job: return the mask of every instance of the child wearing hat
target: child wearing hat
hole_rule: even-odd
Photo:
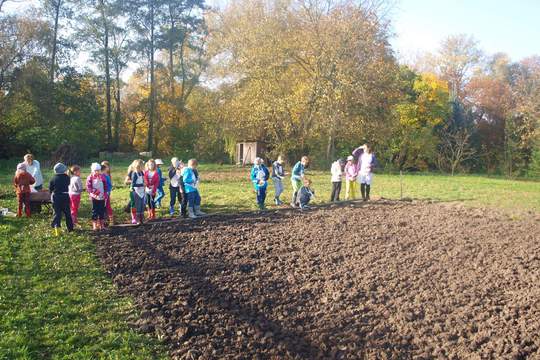
[[[51,193],[51,199],[54,213],[51,225],[54,230],[54,234],[58,236],[61,225],[62,213],[64,215],[68,232],[73,231],[73,223],[71,215],[70,200],[69,194],[70,178],[66,173],[68,169],[63,163],[57,163],[54,167],[54,172],[55,174],[49,183],[49,190]]]
[[[164,164],[162,160],[160,159],[156,159],[155,162],[159,179],[159,185],[157,188],[156,194],[155,201],[156,208],[161,208],[161,202],[165,195],[164,188],[165,180],[166,180],[163,176],[162,170],[161,170],[160,166]]]
[[[101,172],[101,165],[98,163],[92,163],[91,168],[91,172],[86,181],[86,188],[92,202],[92,223],[94,232],[95,231],[104,229],[105,209],[105,203],[108,189],[107,186],[107,181],[105,177]]]
[[[358,190],[358,184],[356,180],[358,176],[358,166],[353,156],[351,155],[347,157],[347,163],[345,166],[346,191],[345,200],[353,200],[357,198]]]
[[[265,210],[265,205],[266,193],[268,182],[269,176],[269,172],[263,162],[261,158],[257,157],[251,171],[251,181],[253,182],[255,190],[257,194],[257,203],[260,210]]]
[[[27,168],[25,163],[21,163],[17,165],[17,169],[13,181],[18,201],[18,206],[17,217],[22,217],[23,206],[27,217],[31,217],[30,201],[31,185],[35,184],[35,180],[31,174],[27,172]]]

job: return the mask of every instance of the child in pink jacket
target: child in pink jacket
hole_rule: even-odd
[[[86,183],[86,187],[92,202],[92,222],[94,231],[104,229],[105,210],[105,206],[107,194],[107,182],[105,176],[101,172],[101,165],[97,163],[93,163],[91,166],[91,173],[88,177]]]
[[[352,155],[348,156],[345,168],[346,192],[345,200],[353,200],[357,198],[358,190],[358,185],[357,181],[358,173],[358,167],[357,163]]]

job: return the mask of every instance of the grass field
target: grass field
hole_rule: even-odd
[[[136,315],[130,300],[117,294],[96,258],[92,238],[85,232],[53,238],[49,227],[50,215],[35,215],[32,219],[0,218],[0,341],[0,359],[91,359],[95,358],[118,359],[145,359],[166,357],[164,347],[154,338],[134,332],[128,325],[130,318]],[[412,174],[403,176],[403,196],[416,199],[430,199],[444,201],[460,201],[467,205],[501,209],[515,216],[527,216],[528,212],[540,213],[540,182],[501,179],[478,176],[454,176]],[[203,209],[209,213],[242,211],[256,209],[255,196],[248,178],[249,170],[235,167],[203,164],[200,168],[202,183],[200,188],[203,201]],[[128,218],[121,210],[128,197],[128,188],[122,184],[127,162],[112,163],[115,187],[112,197],[114,210],[121,222]],[[16,202],[11,183],[15,162],[0,163],[0,206],[16,211]],[[398,175],[376,174],[372,194],[388,198],[400,198],[400,179]],[[320,171],[307,171],[314,183],[318,204],[327,201],[330,193],[329,173]],[[84,196],[80,212],[81,221],[88,230],[89,200]],[[270,184],[267,204],[272,208],[273,189]],[[290,200],[290,185],[287,180],[284,200]],[[51,171],[44,171],[46,183],[51,176]],[[161,216],[166,216],[167,210],[165,206],[161,211]],[[83,178],[88,174],[88,169],[84,169]],[[168,195],[163,202],[168,204]]]

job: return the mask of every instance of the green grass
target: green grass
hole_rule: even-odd
[[[128,321],[137,314],[129,299],[119,296],[99,264],[91,237],[86,233],[53,237],[49,228],[50,214],[35,215],[31,220],[11,218],[0,218],[0,359],[150,359],[166,357],[165,347],[154,338],[137,333],[128,327]],[[529,211],[540,213],[540,182],[503,179],[469,175],[451,177],[433,174],[408,174],[403,177],[403,196],[418,199],[430,199],[444,201],[460,201],[467,205],[502,209],[510,213],[525,214]],[[255,198],[249,178],[249,168],[213,165],[200,166],[202,180],[201,189],[204,209],[209,212],[232,212],[256,209]],[[127,162],[113,163],[113,178],[115,185],[112,198],[114,210],[121,222],[128,219],[121,209],[128,199],[128,188],[122,184]],[[15,162],[1,162],[0,167],[0,206],[15,210],[16,203],[11,184]],[[400,180],[398,175],[376,174],[372,194],[389,198],[400,198]],[[327,202],[331,186],[328,172],[308,171],[308,175],[312,178],[317,195],[316,203]],[[81,219],[87,229],[90,209],[86,195],[82,200]],[[290,184],[287,180],[284,200],[290,200]],[[269,208],[273,195],[273,188],[270,184],[268,198]],[[47,170],[44,175],[47,181],[52,175]],[[167,210],[165,205],[160,214],[166,217]],[[89,173],[85,167],[83,177]],[[169,203],[166,196],[164,204]]]

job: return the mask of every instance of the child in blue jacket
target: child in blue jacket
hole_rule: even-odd
[[[257,203],[260,210],[264,210],[265,208],[266,191],[268,186],[269,172],[265,165],[264,166],[262,158],[257,157],[251,171],[251,175],[250,178],[254,185],[255,190],[257,194]]]
[[[197,170],[198,163],[196,159],[189,159],[187,167],[183,169],[182,176],[185,192],[187,198],[188,204],[188,214],[189,218],[196,218],[200,216],[204,216],[206,214],[200,210],[201,198],[198,190],[199,180],[199,174]]]

